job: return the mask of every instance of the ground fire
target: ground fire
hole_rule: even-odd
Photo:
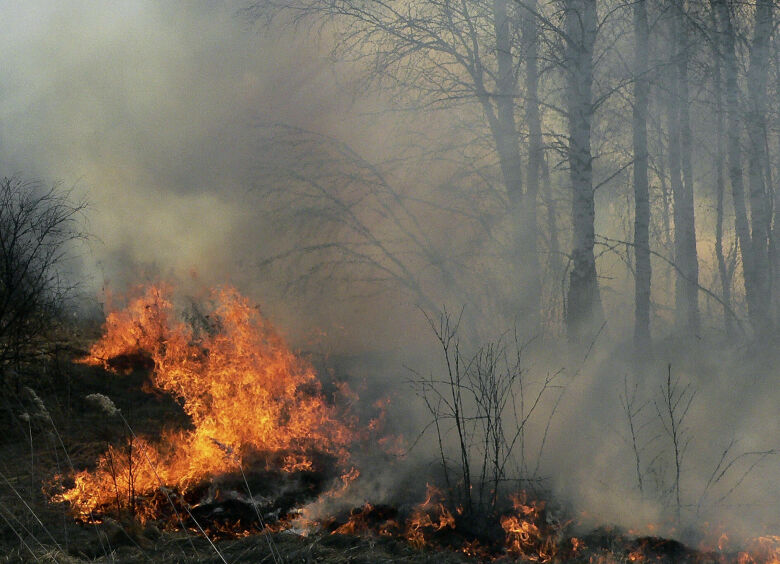
[[[286,530],[309,534],[358,536],[401,541],[418,550],[457,553],[486,562],[500,558],[537,562],[587,561],[591,562],[692,561],[699,562],[780,563],[780,538],[768,536],[751,541],[746,551],[731,550],[725,533],[714,544],[694,551],[673,540],[606,529],[579,535],[573,522],[552,518],[544,502],[536,501],[523,492],[510,495],[489,513],[470,513],[453,501],[456,496],[429,483],[418,503],[390,504],[379,498],[357,507],[311,518],[308,507],[317,500],[341,498],[362,473],[352,453],[372,443],[387,451],[399,449],[396,438],[380,435],[382,415],[363,423],[349,408],[360,400],[345,384],[322,384],[311,363],[293,352],[251,302],[229,286],[212,291],[204,306],[184,314],[176,307],[173,287],[157,284],[137,293],[124,309],[108,314],[103,335],[79,362],[105,369],[107,374],[138,370],[148,372],[147,392],[174,396],[191,424],[164,430],[159,437],[139,436],[108,397],[93,393],[91,403],[124,426],[124,440],[110,445],[89,469],[58,477],[50,489],[52,502],[67,502],[74,519],[89,525],[123,517],[139,523],[154,523],[163,528],[196,530],[212,539],[240,538],[253,534],[274,534]],[[372,405],[383,413],[389,406],[385,398]]]
[[[141,519],[156,518],[161,488],[175,488],[181,496],[211,477],[239,473],[262,463],[266,469],[298,474],[313,471],[318,461],[327,460],[348,475],[348,445],[357,438],[347,415],[339,416],[337,407],[326,399],[311,365],[294,354],[248,301],[231,288],[216,289],[211,298],[213,310],[200,316],[198,324],[184,322],[176,317],[168,286],[152,286],[122,310],[108,315],[104,337],[93,346],[84,363],[101,365],[111,370],[131,363],[152,365],[150,386],[177,398],[192,422],[192,430],[166,430],[157,442],[135,435],[128,426],[128,445],[110,448],[100,457],[95,469],[78,473],[73,486],[55,499],[69,502],[77,517],[88,520],[107,508],[129,509]]]
[[[365,433],[357,432],[357,418],[339,404],[339,398],[328,398],[311,364],[293,353],[251,303],[231,287],[212,291],[209,310],[184,320],[175,310],[172,287],[157,284],[144,290],[123,309],[108,315],[103,336],[80,362],[105,368],[110,373],[139,369],[148,370],[150,392],[164,392],[176,397],[191,422],[191,428],[165,430],[157,440],[136,435],[120,411],[104,396],[91,398],[108,416],[120,419],[127,428],[125,442],[108,446],[92,468],[61,478],[61,484],[71,484],[52,497],[55,502],[67,502],[76,520],[96,524],[108,516],[127,514],[140,521],[190,527],[198,518],[214,538],[245,535],[262,529],[317,528],[335,534],[377,535],[405,540],[416,548],[446,549],[483,557],[504,552],[548,562],[554,554],[542,518],[543,504],[524,504],[516,497],[513,508],[495,522],[492,539],[460,531],[470,518],[461,507],[451,507],[444,492],[429,484],[425,500],[405,510],[367,503],[344,518],[322,518],[310,522],[298,508],[320,496],[338,497],[361,473],[351,462],[350,448],[379,429],[379,417],[364,425]],[[356,395],[344,386],[335,386],[337,396],[356,401]],[[397,441],[382,435],[375,443],[397,449]],[[374,407],[384,411],[388,401],[380,400]]]

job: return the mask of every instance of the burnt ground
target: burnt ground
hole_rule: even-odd
[[[178,531],[151,524],[144,526],[126,517],[119,521],[108,517],[98,526],[75,523],[62,504],[50,504],[45,493],[57,473],[66,473],[71,464],[78,469],[89,468],[108,445],[122,436],[123,429],[83,399],[89,394],[100,393],[112,398],[139,435],[157,436],[166,424],[181,428],[187,425],[187,418],[174,400],[164,394],[150,395],[144,386],[147,374],[141,369],[117,376],[100,369],[70,362],[80,351],[69,349],[54,355],[51,360],[18,372],[5,371],[0,426],[0,562],[329,562],[380,563],[384,562],[443,563],[472,562],[479,560],[454,551],[414,548],[405,541],[373,535],[363,536],[329,534],[326,529],[303,536],[291,531],[249,534],[244,537],[209,541],[196,530]],[[653,562],[736,562],[736,555],[699,553],[669,539],[630,539],[615,529],[603,529],[581,537],[587,547],[575,555],[562,549],[557,562],[632,562],[640,555]],[[26,388],[34,389],[48,413],[43,413]],[[490,557],[500,562],[523,562],[506,554]]]

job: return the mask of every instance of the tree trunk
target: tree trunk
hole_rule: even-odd
[[[755,310],[752,259],[752,245],[746,209],[741,158],[739,104],[738,68],[736,53],[736,37],[730,8],[727,0],[714,0],[723,28],[723,50],[725,76],[728,159],[728,166],[735,216],[735,228],[742,259],[742,268],[749,313]]]
[[[753,306],[750,316],[755,335],[760,339],[767,337],[772,331],[770,288],[769,238],[771,219],[771,204],[765,179],[765,172],[768,166],[766,127],[766,102],[769,56],[769,44],[773,24],[771,0],[757,0],[754,18],[754,32],[750,52],[750,64],[748,72],[749,95],[748,99],[749,105],[746,117],[747,130],[750,149],[748,155],[749,195],[751,222],[751,256],[752,299],[748,297],[748,304]]]
[[[647,116],[649,91],[648,66],[649,31],[648,26],[646,0],[637,0],[634,4],[635,69],[633,121],[634,183],[635,209],[634,236],[635,268],[635,321],[634,340],[637,351],[649,351],[651,344],[650,321],[651,270],[649,238],[650,211],[648,177]]]
[[[566,96],[569,140],[568,155],[572,193],[572,226],[573,230],[572,263],[566,310],[567,333],[570,340],[576,342],[584,340],[596,327],[603,317],[596,271],[594,249],[595,237],[594,222],[595,218],[594,195],[592,181],[591,124],[593,113],[592,89],[593,75],[593,52],[597,31],[596,0],[565,0],[566,55],[567,89]]]
[[[494,27],[496,39],[496,53],[498,69],[495,100],[496,108],[496,120],[493,126],[493,130],[499,155],[500,165],[505,182],[510,201],[514,204],[521,205],[523,197],[522,166],[519,149],[517,131],[514,113],[515,105],[515,81],[511,48],[510,23],[507,11],[507,0],[494,0]]]
[[[778,212],[779,203],[777,199],[777,190],[775,189],[770,191],[772,202],[773,216],[769,247],[770,265],[772,274],[770,280],[770,290],[772,301],[772,315],[775,326],[776,339],[780,340],[780,331],[776,331],[780,326],[780,216]],[[775,66],[776,88],[780,88],[780,42],[775,38]],[[777,153],[780,154],[780,135],[776,137],[777,148]]]
[[[661,232],[659,244],[668,255],[673,248],[672,217],[672,207],[669,181],[671,174],[666,152],[668,148],[664,145],[665,132],[663,120],[664,114],[663,109],[668,101],[660,95],[659,106],[657,114],[649,113],[650,123],[658,140],[658,144],[655,155],[656,167],[661,194],[660,212],[661,222]],[[663,273],[663,288],[661,294],[665,296],[673,295],[674,280],[676,272],[670,263],[664,262],[662,267]],[[659,284],[659,275],[656,271],[656,284]]]
[[[715,186],[716,208],[715,243],[714,247],[721,285],[721,297],[723,304],[724,325],[727,338],[731,341],[735,338],[733,320],[729,310],[731,306],[731,272],[727,265],[723,249],[723,233],[725,182],[723,166],[725,159],[723,132],[724,128],[723,121],[723,100],[722,91],[723,87],[722,74],[723,42],[722,37],[724,28],[713,1],[713,27],[717,40],[713,42],[713,88],[715,99],[716,123],[716,151],[713,164],[716,173]]]
[[[549,241],[549,254],[548,265],[554,281],[563,284],[564,265],[563,260],[563,255],[560,247],[558,221],[558,212],[554,194],[547,156],[543,155],[541,166],[541,173],[543,184],[543,198],[546,208],[546,219]]]
[[[522,35],[525,59],[526,81],[526,120],[529,131],[529,150],[523,223],[525,227],[526,253],[536,259],[528,266],[534,270],[526,277],[533,293],[528,296],[538,312],[541,305],[540,296],[539,267],[537,249],[537,200],[539,191],[540,177],[544,153],[541,120],[539,108],[538,85],[539,81],[538,68],[538,34],[536,16],[528,11],[524,11],[522,19]],[[530,0],[526,3],[531,11],[536,12],[536,0]]]
[[[681,208],[679,216],[681,223],[675,225],[675,233],[680,235],[679,247],[681,251],[678,260],[684,276],[684,280],[677,279],[682,285],[682,305],[685,309],[686,330],[691,331],[694,335],[699,333],[700,321],[698,299],[698,281],[699,277],[696,239],[694,201],[693,156],[692,129],[690,119],[690,107],[688,83],[689,40],[683,11],[681,6],[678,27],[678,67],[680,138],[683,184],[683,190],[680,202]]]
[[[676,69],[672,68],[668,77],[668,89],[666,101],[666,117],[668,133],[667,151],[672,201],[672,218],[674,226],[673,235],[673,244],[675,263],[679,264],[681,250],[678,226],[683,222],[679,216],[683,206],[677,204],[681,201],[683,188],[680,155],[680,129],[678,107],[678,77]],[[681,286],[678,280],[681,275],[675,271],[675,324],[679,327],[684,325],[684,308],[682,304]],[[676,21],[669,26],[672,30],[676,25]],[[672,40],[676,32],[672,31]]]
[[[683,8],[679,5],[670,23],[674,63],[671,73],[671,78],[668,113],[670,132],[670,146],[669,151],[673,202],[675,262],[679,270],[675,285],[675,300],[676,322],[678,330],[696,335],[699,329],[698,286],[698,260],[696,246],[692,165],[692,138],[689,111],[688,82],[688,68],[689,48]]]
[[[511,207],[517,252],[518,280],[521,315],[536,328],[539,315],[539,272],[536,239],[536,193],[538,189],[538,180],[532,195],[531,190],[523,191],[522,170],[522,161],[519,149],[519,138],[515,118],[516,80],[512,50],[511,23],[507,0],[493,0],[493,21],[496,44],[497,69],[495,102],[496,110],[495,117],[491,122],[491,129],[495,139],[502,173]]]

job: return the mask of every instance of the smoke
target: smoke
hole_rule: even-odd
[[[438,114],[387,114],[387,100],[376,94],[360,95],[350,68],[330,61],[328,33],[314,38],[287,28],[258,30],[228,2],[176,3],[143,2],[115,3],[33,1],[0,5],[4,31],[0,38],[0,174],[63,182],[90,201],[91,250],[83,257],[83,275],[96,294],[104,286],[121,288],[147,277],[175,277],[205,285],[230,282],[253,294],[279,326],[305,347],[316,347],[311,331],[324,332],[324,349],[340,353],[338,369],[367,384],[367,399],[392,391],[397,399],[395,417],[410,432],[426,423],[422,404],[408,397],[405,363],[422,373],[442,370],[434,338],[417,306],[439,305],[456,295],[463,299],[464,319],[480,326],[478,334],[496,336],[516,322],[500,291],[515,283],[517,272],[500,260],[512,233],[495,212],[507,204],[489,190],[470,200],[465,161],[481,175],[486,144],[459,145],[474,109],[459,109],[453,124]],[[771,508],[764,495],[776,483],[777,461],[772,455],[744,474],[759,455],[741,457],[704,501],[716,500],[734,485],[740,489],[716,506],[694,511],[731,438],[739,440],[726,458],[773,449],[777,435],[775,364],[745,363],[724,353],[676,351],[673,343],[660,343],[656,365],[637,366],[618,350],[625,341],[620,320],[630,279],[624,272],[603,285],[610,326],[589,357],[565,358],[546,340],[529,349],[528,374],[533,379],[563,369],[564,394],[558,407],[551,393],[540,410],[553,415],[540,469],[554,492],[600,519],[633,525],[658,520],[668,508],[669,443],[654,407],[670,361],[674,374],[697,391],[685,426],[690,441],[683,468],[685,512],[694,519],[717,518],[756,527],[770,523]],[[288,270],[256,267],[260,259],[285,251],[290,240],[315,226],[355,249],[361,243],[313,214],[297,216],[301,232],[281,233],[272,221],[293,208],[273,209],[263,195],[275,187],[300,203],[308,193],[285,183],[274,163],[304,161],[294,147],[266,134],[268,123],[282,123],[321,135],[316,152],[306,153],[305,163],[339,150],[335,139],[359,149],[366,163],[398,160],[388,186],[411,186],[407,194],[431,200],[414,203],[423,214],[419,233],[396,201],[384,208],[373,204],[394,200],[367,168],[356,168],[379,195],[360,212],[392,244],[380,258],[384,267],[400,256],[421,268],[406,280],[396,270],[376,288],[376,271],[356,268],[358,280],[334,274],[311,282],[318,292],[280,294],[278,288],[292,276]],[[637,496],[633,455],[620,399],[625,380],[638,384],[648,491],[654,476],[650,461],[660,455],[657,495]],[[422,133],[448,132],[449,158],[433,163],[409,154],[432,150]],[[431,236],[443,256],[428,256],[410,244],[409,233]],[[456,224],[435,210],[465,202],[485,224],[461,213]],[[601,261],[602,273],[623,270],[615,254]],[[436,270],[447,261],[467,288],[453,291],[452,272]],[[397,482],[381,474],[372,488],[392,492]],[[299,277],[316,265],[306,258],[291,266]],[[560,279],[545,279],[544,293],[559,295]],[[531,426],[538,445],[545,433],[545,419]],[[435,444],[430,436],[419,450],[429,455]],[[417,125],[403,136],[395,134],[411,121]],[[444,183],[459,190],[430,191]],[[392,231],[398,216],[405,233]],[[348,180],[333,174],[330,183]]]
[[[775,400],[771,365],[764,359],[736,359],[733,352],[714,353],[710,348],[687,348],[683,353],[668,343],[655,361],[638,362],[614,346],[614,337],[596,345],[587,361],[570,361],[579,371],[569,380],[552,424],[547,450],[543,457],[544,474],[550,477],[558,498],[567,501],[587,526],[614,524],[645,534],[671,535],[697,546],[704,531],[729,531],[745,538],[777,529],[774,508],[778,502],[773,484],[776,480],[775,423],[765,418]],[[680,521],[676,516],[675,455],[667,407],[667,381],[670,377],[680,453]],[[625,406],[626,397],[631,407],[639,464],[632,443],[632,433]],[[644,485],[640,492],[637,474],[639,470]]]
[[[46,182],[61,181],[89,200],[91,244],[83,258],[83,276],[95,294],[108,287],[118,290],[145,278],[174,277],[187,281],[195,271],[201,284],[234,283],[253,293],[273,317],[293,335],[307,337],[314,326],[343,340],[343,327],[375,318],[375,330],[388,323],[387,311],[415,312],[415,299],[390,293],[391,305],[368,317],[362,306],[343,304],[352,289],[336,281],[324,298],[317,296],[316,307],[296,295],[280,300],[276,291],[284,275],[273,268],[260,272],[256,263],[283,248],[289,233],[280,234],[269,221],[258,188],[279,185],[264,154],[263,123],[282,123],[319,131],[357,147],[372,160],[386,153],[389,139],[383,126],[357,127],[355,116],[378,105],[373,96],[357,104],[349,74],[329,63],[327,37],[310,38],[287,28],[276,31],[252,25],[231,3],[196,3],[184,8],[145,1],[122,6],[75,2],[65,7],[53,2],[30,2],[21,7],[0,7],[9,30],[0,40],[6,55],[0,79],[0,171]],[[294,160],[298,154],[277,154],[281,159]]]
[[[247,200],[248,174],[252,158],[252,117],[273,115],[277,119],[325,120],[334,109],[327,93],[335,88],[330,78],[318,70],[320,58],[306,39],[279,40],[271,34],[261,34],[240,19],[227,3],[199,3],[184,9],[152,2],[123,5],[80,3],[33,2],[22,6],[4,5],[1,15],[9,26],[1,41],[6,55],[2,73],[0,160],[3,172],[48,182],[59,180],[85,194],[91,205],[92,256],[87,265],[97,288],[106,282],[120,285],[137,277],[143,268],[156,268],[162,275],[183,274],[194,268],[210,283],[235,270],[235,258],[263,245],[262,233],[252,227],[257,218]]]

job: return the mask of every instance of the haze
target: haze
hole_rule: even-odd
[[[778,39],[773,26],[765,43],[756,40],[755,8],[730,2],[643,2],[649,15],[648,61],[636,56],[633,2],[601,1],[591,91],[571,77],[589,66],[563,46],[567,20],[560,7],[587,12],[584,0],[527,2],[474,2],[474,13],[458,12],[454,28],[473,17],[484,60],[484,96],[457,58],[469,49],[440,16],[448,3],[407,2],[409,22],[377,7],[375,29],[359,17],[358,2],[289,1],[280,5],[219,2],[184,3],[29,2],[0,4],[0,53],[0,171],[47,184],[59,181],[89,201],[89,241],[71,275],[84,280],[85,292],[99,302],[106,287],[118,290],[157,277],[177,279],[188,288],[230,283],[249,293],[297,347],[335,355],[337,365],[370,387],[369,398],[393,391],[408,433],[427,418],[404,383],[410,365],[421,374],[440,369],[440,354],[425,316],[461,315],[464,350],[501,337],[528,343],[526,368],[532,385],[557,372],[565,393],[545,396],[543,408],[556,414],[529,427],[529,451],[546,444],[540,472],[562,499],[596,515],[595,521],[644,522],[663,516],[670,502],[668,464],[642,470],[658,495],[636,495],[635,462],[621,399],[635,384],[648,421],[646,463],[667,449],[652,404],[672,365],[673,374],[697,393],[685,426],[691,440],[684,474],[687,518],[694,522],[708,515],[744,527],[777,532],[777,404],[778,286],[776,186],[778,173]],[[701,507],[714,468],[732,438],[739,442],[725,459],[739,458],[707,503],[739,483],[740,493],[712,506]],[[743,178],[753,260],[746,272],[737,233],[739,216],[732,184]],[[454,49],[426,50],[410,21],[432,26]],[[538,27],[536,95],[528,80],[528,18]],[[644,201],[637,176],[637,123],[644,121]],[[498,5],[509,11],[506,47],[493,23]],[[728,19],[740,39],[728,58]],[[596,200],[589,226],[586,194]],[[642,107],[636,84],[647,85]],[[739,112],[728,108],[736,95]]]

